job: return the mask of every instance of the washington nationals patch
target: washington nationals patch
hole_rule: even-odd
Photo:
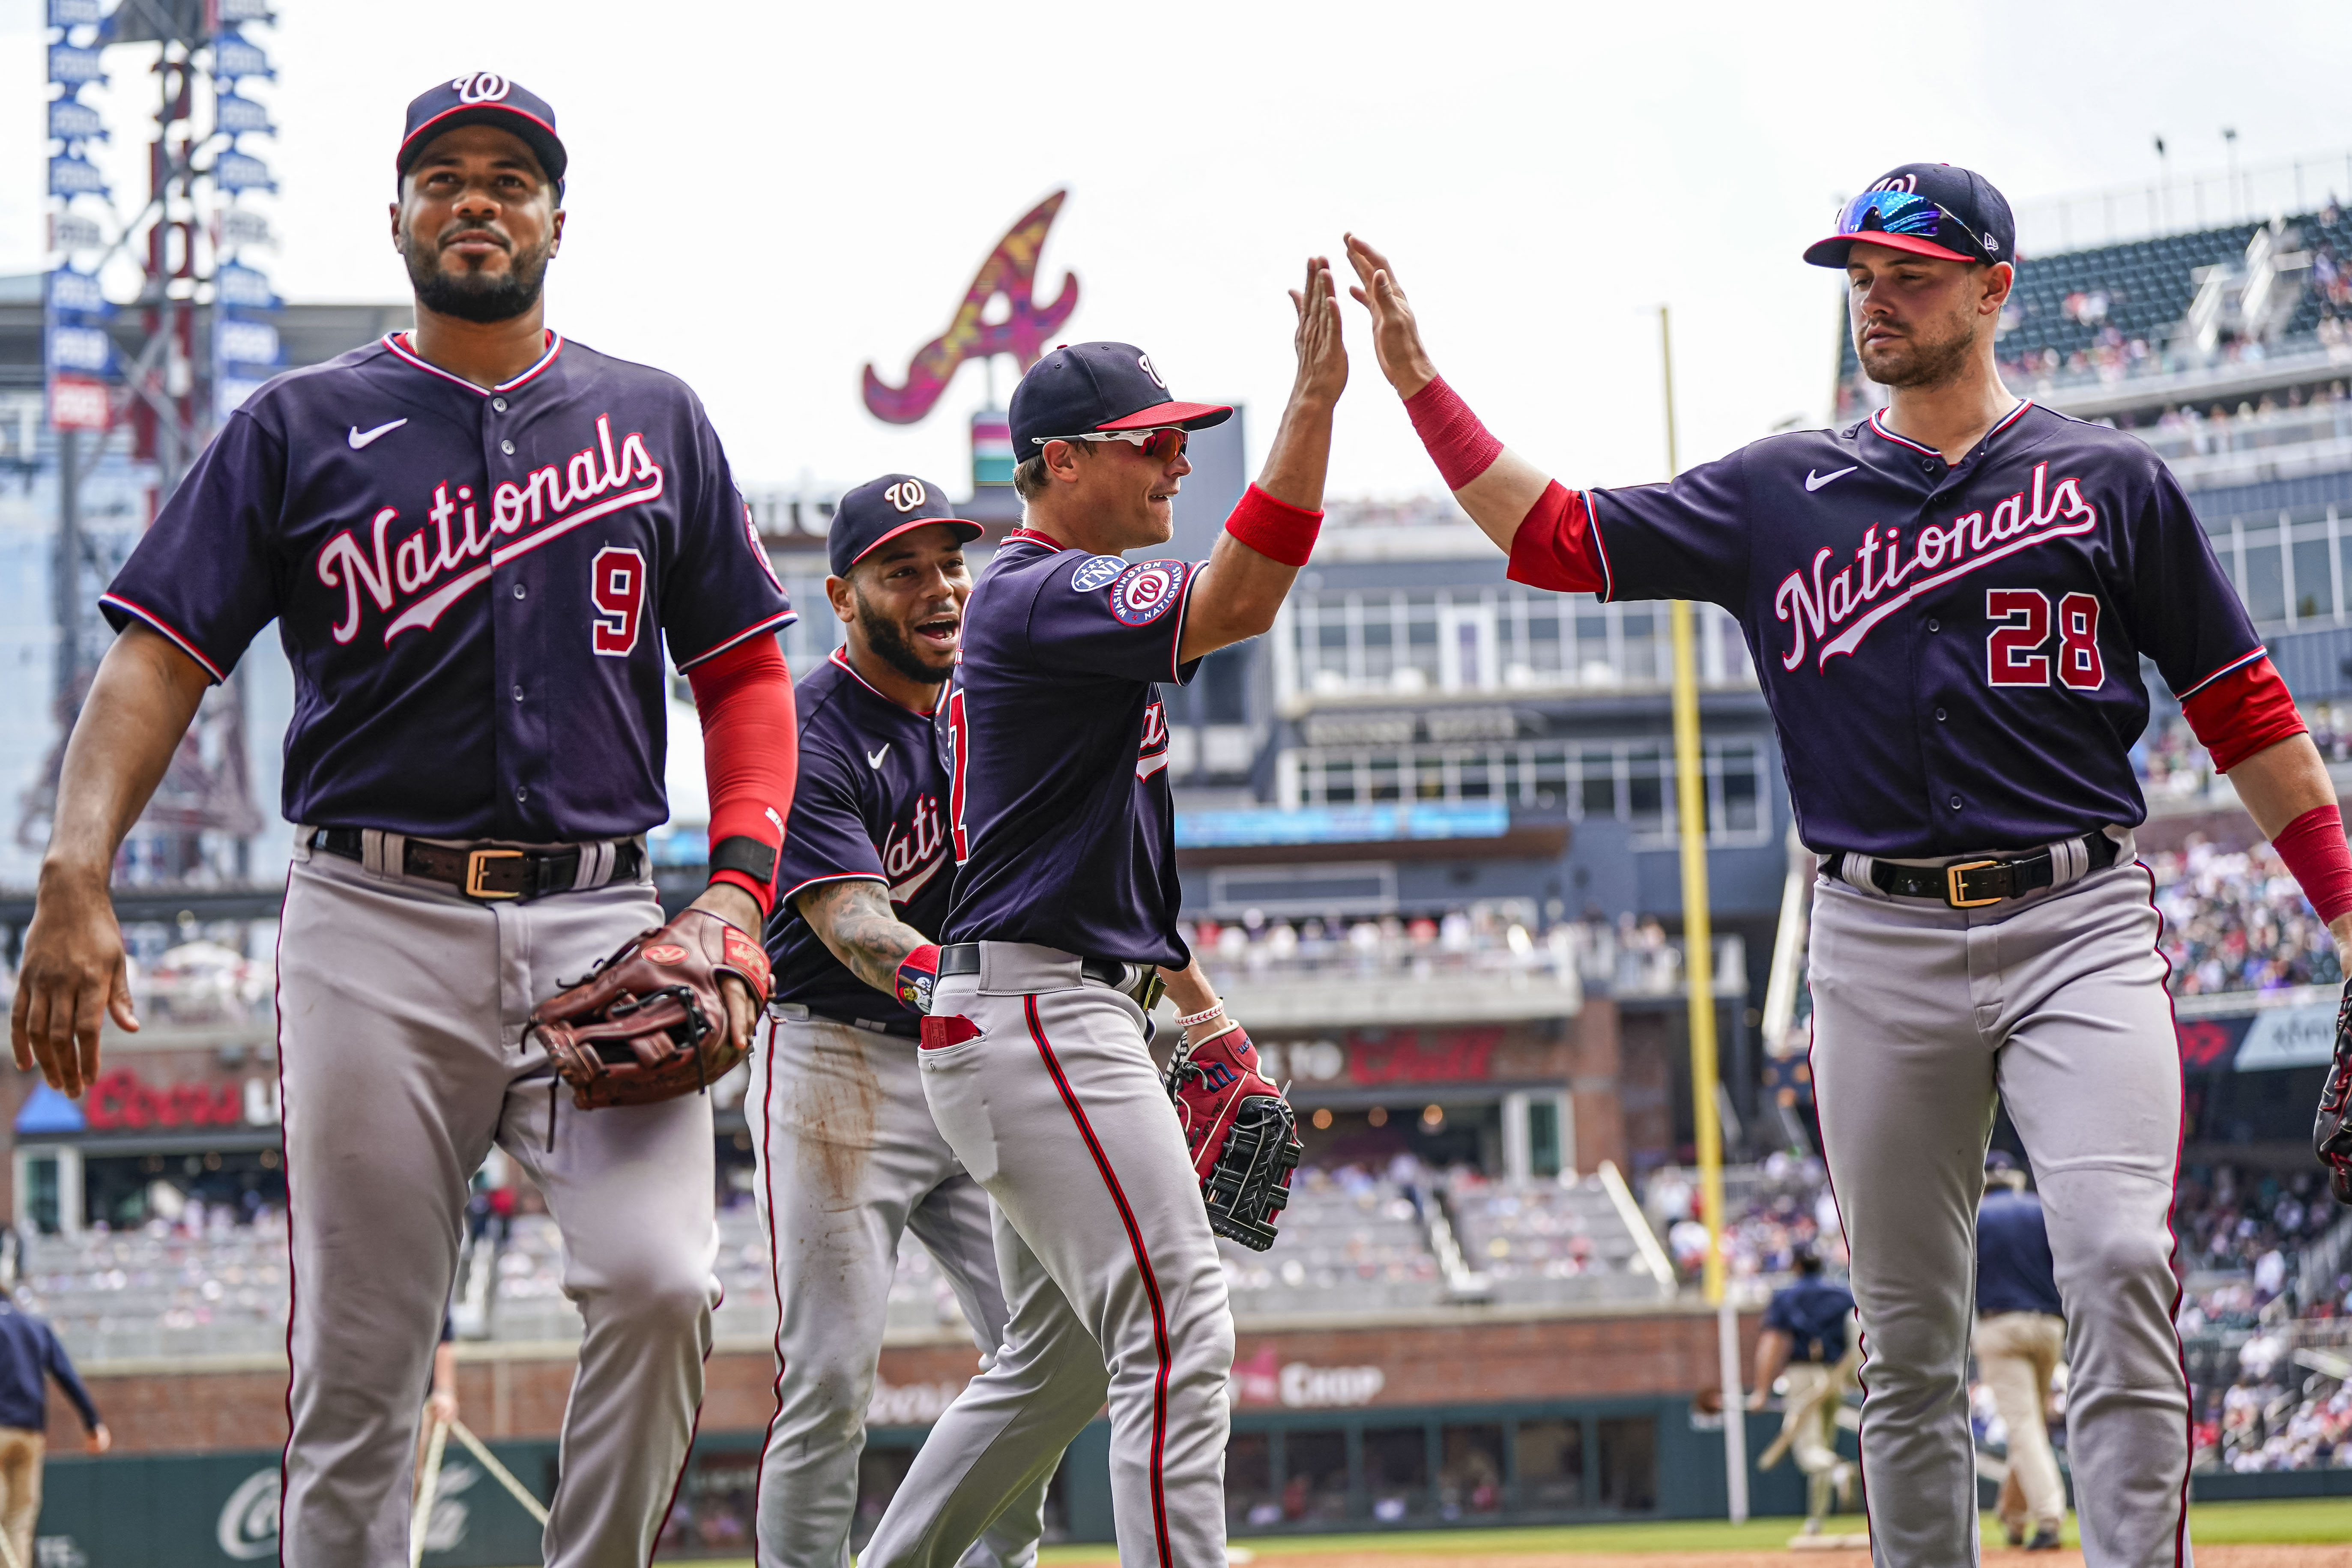
[[[1179,600],[1188,570],[1181,562],[1152,561],[1129,567],[1110,590],[1110,605],[1115,618],[1130,626],[1147,625],[1165,614]]]

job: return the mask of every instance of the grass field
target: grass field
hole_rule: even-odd
[[[1641,1522],[1497,1530],[1373,1532],[1251,1539],[1241,1543],[1260,1562],[1318,1558],[1325,1563],[1357,1563],[1365,1559],[1394,1559],[1396,1568],[1429,1563],[1438,1568],[1468,1568],[1481,1561],[1507,1562],[1517,1568],[1540,1559],[1657,1557],[1663,1562],[1720,1555],[1727,1564],[1751,1564],[1762,1554],[1794,1564],[1819,1563],[1824,1568],[1866,1568],[1869,1557],[1860,1551],[1794,1554],[1785,1550],[1799,1521],[1776,1517],[1738,1525],[1706,1521]],[[2326,1498],[2204,1504],[2192,1509],[2191,1535],[2199,1547],[2352,1547],[2352,1500]],[[1066,1568],[1117,1562],[1116,1551],[1107,1543],[1047,1547],[1040,1554],[1041,1568]],[[2016,1557],[2016,1561],[2060,1568],[2081,1560],[2071,1552],[2055,1557]],[[1984,1543],[1990,1551],[2005,1545],[1991,1514],[1984,1517]],[[2281,1560],[2297,1563],[2338,1562],[2332,1552]],[[1861,1530],[1857,1515],[1832,1518],[1830,1530]],[[746,1559],[709,1564],[706,1568],[752,1568]],[[2075,1545],[2074,1521],[2069,1517],[2065,1542]],[[2340,1559],[2352,1563],[2352,1549]]]
[[[1750,1521],[1739,1526],[1711,1521],[1657,1521],[1496,1530],[1376,1532],[1250,1539],[1241,1543],[1261,1560],[1297,1556],[1398,1554],[1430,1558],[1655,1553],[1776,1551],[1784,1548],[1800,1521],[1783,1517]],[[2196,1505],[2191,1511],[2191,1535],[2197,1544],[2352,1544],[2352,1499],[2319,1498]],[[1107,1544],[1046,1547],[1040,1554],[1041,1565],[1076,1564],[1116,1561],[1116,1552]],[[1989,1513],[1983,1517],[1984,1542],[1989,1549],[2004,1545],[1997,1521]],[[1830,1531],[1863,1530],[1858,1515],[1839,1515],[1829,1522]],[[2075,1544],[2074,1521],[2066,1521],[2065,1542]]]

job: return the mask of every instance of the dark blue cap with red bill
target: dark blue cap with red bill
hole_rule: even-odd
[[[396,176],[404,178],[434,139],[447,131],[467,124],[490,124],[516,134],[530,146],[560,195],[569,156],[556,132],[554,110],[544,100],[496,72],[478,71],[436,85],[409,102],[404,136],[396,154]]]
[[[892,538],[931,523],[947,523],[962,542],[980,537],[984,531],[980,524],[960,517],[938,487],[912,475],[893,473],[870,480],[845,493],[838,502],[827,533],[829,565],[833,575],[845,577],[857,562]]]
[[[1824,268],[1844,268],[1852,245],[1864,242],[1928,257],[1976,263],[2015,263],[2015,225],[2008,202],[1988,180],[1972,171],[1943,163],[1913,163],[1892,170],[1840,209],[1835,233],[1806,248],[1803,260]]]
[[[1109,342],[1059,345],[1027,371],[1010,399],[1009,425],[1016,461],[1037,456],[1045,440],[1095,432],[1174,427],[1195,430],[1220,424],[1231,416],[1232,407],[1175,401],[1147,354],[1134,345]]]

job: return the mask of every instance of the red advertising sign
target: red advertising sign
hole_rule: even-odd
[[[49,386],[49,423],[56,429],[106,431],[111,425],[111,406],[108,386],[100,381],[60,375],[54,378]]]
[[[1426,1037],[1415,1030],[1391,1031],[1377,1040],[1360,1034],[1349,1037],[1348,1075],[1352,1083],[1366,1086],[1476,1080],[1491,1077],[1490,1059],[1505,1032],[1499,1026],[1436,1032]]]
[[[244,1125],[241,1092],[236,1082],[211,1086],[191,1083],[152,1088],[127,1068],[118,1068],[100,1077],[89,1089],[86,1115],[87,1125],[93,1131],[129,1131],[157,1128],[209,1127],[230,1128]]]

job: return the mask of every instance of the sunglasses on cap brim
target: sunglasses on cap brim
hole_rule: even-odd
[[[1945,245],[1948,232],[1956,231],[1962,244],[1953,248],[1969,251],[1991,260],[1999,258],[1987,241],[1948,210],[1915,193],[1897,190],[1875,190],[1852,199],[1840,213],[1835,230],[1837,237],[1864,239],[1872,233],[1908,236]]]
[[[1059,440],[1072,442],[1122,442],[1134,446],[1146,457],[1160,462],[1169,462],[1187,450],[1188,436],[1184,430],[1171,426],[1145,430],[1098,432],[1045,437],[1032,437],[1041,447],[1049,441]]]

